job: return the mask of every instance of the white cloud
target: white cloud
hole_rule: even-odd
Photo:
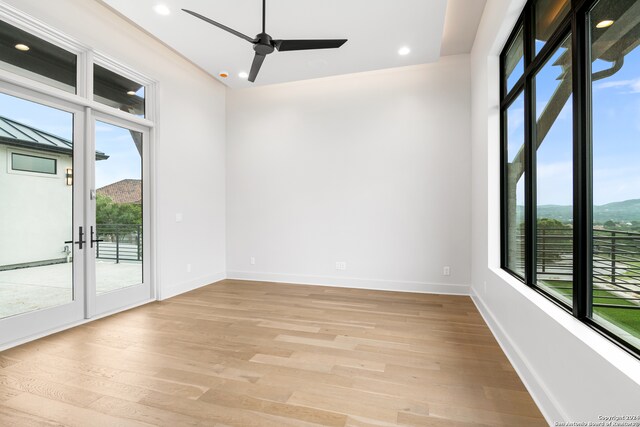
[[[640,78],[635,79],[623,80],[617,80],[597,82],[593,87],[597,90],[613,88],[627,89],[626,93],[640,93]]]

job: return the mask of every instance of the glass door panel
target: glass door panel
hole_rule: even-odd
[[[96,220],[90,228],[92,265],[94,270],[96,303],[94,314],[118,309],[150,298],[149,276],[145,250],[147,220],[145,220],[145,193],[144,189],[146,172],[145,146],[148,142],[148,131],[143,128],[139,129],[126,121],[105,117],[105,120],[96,120],[94,124],[95,144],[94,183],[95,192],[92,217]]]
[[[74,300],[73,277],[73,210],[73,114],[5,94],[0,94],[0,319],[70,303]]]
[[[0,95],[0,348],[32,336],[84,319],[85,296],[83,281],[85,270],[85,245],[80,245],[80,229],[84,231],[82,194],[84,190],[82,177],[85,148],[80,142],[83,137],[84,111],[69,104],[3,83]]]
[[[143,231],[142,152],[143,134],[139,132],[102,122],[96,122],[96,148],[97,152],[95,168],[96,189],[96,227],[97,241],[94,246],[96,261],[96,293],[99,295],[126,287],[143,283]]]

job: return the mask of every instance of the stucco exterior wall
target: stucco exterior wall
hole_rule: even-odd
[[[16,148],[0,144],[0,242],[0,268],[9,265],[38,262],[65,258],[65,241],[72,239],[72,186],[66,185],[66,169],[72,167],[72,160],[70,156]],[[16,171],[11,168],[11,152],[57,159],[57,174],[53,175]]]

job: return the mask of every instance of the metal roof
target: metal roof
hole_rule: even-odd
[[[73,143],[68,140],[37,129],[4,117],[0,115],[0,144],[33,149],[37,150],[71,155],[73,150]],[[102,152],[96,151],[96,160],[103,160],[110,157]]]

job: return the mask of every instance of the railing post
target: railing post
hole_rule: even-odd
[[[116,226],[115,230],[116,238],[116,263],[119,263],[119,239],[120,235],[119,234],[119,230],[117,226]]]
[[[616,234],[615,232],[611,232],[611,282],[614,286],[616,283],[616,240],[615,238]]]
[[[542,263],[542,273],[546,272],[546,229],[542,227],[542,235],[541,248],[540,255]]]

